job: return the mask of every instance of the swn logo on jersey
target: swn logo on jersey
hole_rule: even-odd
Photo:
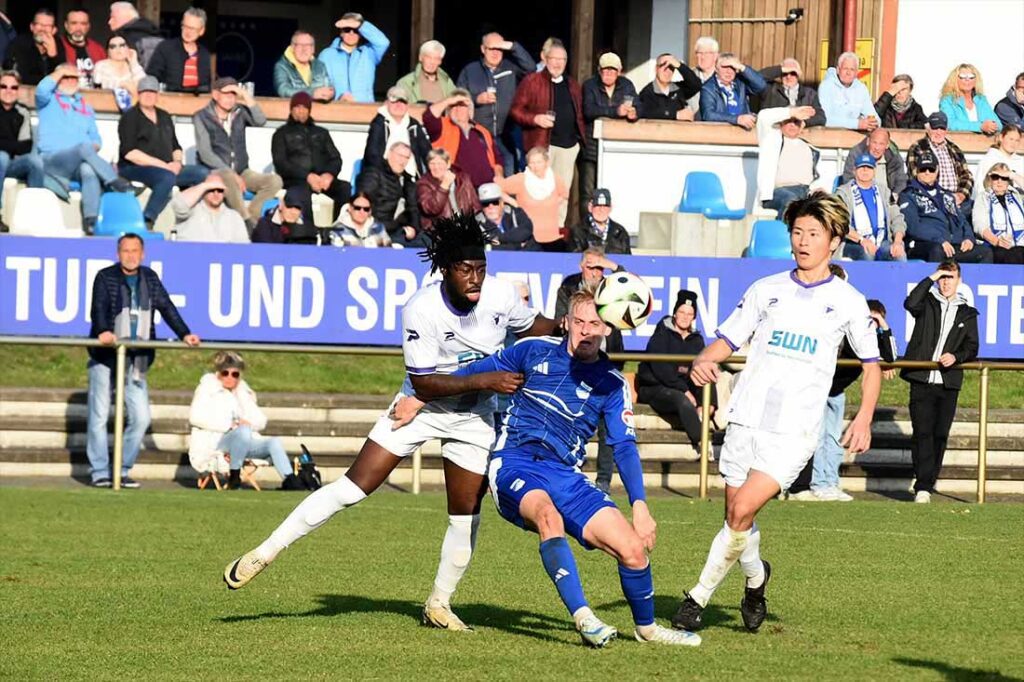
[[[533,367],[532,370],[537,373],[547,375],[548,373],[549,366],[547,361],[544,361]]]
[[[814,355],[818,344],[818,340],[810,336],[781,330],[774,330],[768,345],[780,347],[785,349],[807,354]]]
[[[421,337],[416,330],[409,329],[406,341],[412,341],[417,340]]]

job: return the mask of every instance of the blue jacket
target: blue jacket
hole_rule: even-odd
[[[862,82],[856,80],[848,87],[842,84],[834,67],[830,67],[818,88],[818,95],[821,108],[825,113],[827,126],[851,129],[857,129],[860,116],[878,116],[868,89]]]
[[[926,187],[915,178],[899,196],[899,207],[906,221],[906,239],[908,243],[918,240],[938,244],[947,241],[957,246],[967,239],[975,240],[973,232],[957,205],[953,194],[935,185],[938,191],[934,197],[930,196]]]
[[[1015,93],[1013,87],[1011,87],[1004,98],[998,101],[995,107],[995,113],[1004,125],[1014,125],[1020,128],[1024,128],[1024,106],[1016,101]]]
[[[70,97],[57,91],[57,84],[51,76],[47,76],[38,83],[35,94],[38,122],[36,149],[40,154],[48,154],[85,144],[101,145],[102,143],[97,127],[95,111],[84,100],[80,92]]]
[[[718,85],[717,76],[711,76],[703,85],[700,97],[700,116],[702,121],[711,122],[724,122],[736,125],[738,114],[729,114],[725,100]],[[759,94],[767,88],[767,83],[760,73],[748,65],[742,72],[737,72],[733,85],[740,109],[740,114],[751,114],[748,98],[749,94]]]
[[[369,21],[363,21],[358,30],[367,43],[358,46],[350,53],[341,47],[341,37],[335,38],[330,45],[321,52],[318,58],[326,67],[331,83],[335,90],[335,100],[340,99],[346,92],[351,92],[356,102],[374,102],[374,84],[377,67],[384,57],[390,44],[388,37]]]
[[[999,120],[985,96],[976,94],[974,98],[975,108],[978,121],[972,121],[968,118],[963,98],[947,95],[940,100],[939,109],[948,116],[948,131],[959,131],[982,132],[981,127],[982,122],[989,120],[995,121],[998,125]]]
[[[477,96],[493,85],[496,89],[496,104],[475,104],[474,120],[484,126],[495,136],[502,134],[519,80],[535,70],[535,63],[531,55],[518,43],[513,43],[513,47],[493,71],[484,64],[482,59],[476,60],[463,68],[456,81],[457,87],[468,90],[475,102]]]
[[[311,63],[311,77],[310,82],[308,86],[300,75],[297,68],[283,55],[275,64],[273,75],[274,87],[278,97],[290,97],[297,92],[302,91],[312,95],[314,90],[321,87],[331,87],[331,82],[327,67],[318,59],[313,59]]]

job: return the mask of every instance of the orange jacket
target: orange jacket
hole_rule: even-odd
[[[441,127],[440,136],[432,142],[433,148],[441,148],[448,152],[452,163],[455,162],[463,135],[461,129],[446,116],[440,117]],[[486,151],[489,164],[493,167],[498,167],[493,150],[493,139],[489,131],[481,124],[471,121],[470,126],[482,134],[486,142]]]

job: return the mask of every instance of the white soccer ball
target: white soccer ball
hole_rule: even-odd
[[[626,272],[618,272],[605,277],[595,291],[595,302],[598,313],[604,321],[619,329],[626,330],[633,329],[644,323],[653,310],[653,300],[651,290],[639,276]]]

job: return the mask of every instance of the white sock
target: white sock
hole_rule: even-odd
[[[449,515],[449,525],[442,544],[440,560],[432,592],[428,601],[448,604],[469,564],[475,547],[480,520],[480,514],[473,515]]]
[[[265,562],[273,561],[279,552],[322,525],[336,513],[361,501],[366,498],[366,494],[345,475],[337,480],[317,490],[303,500],[274,532],[255,550]]]
[[[753,589],[761,586],[765,580],[764,566],[759,553],[760,537],[759,527],[755,521],[751,529],[751,533],[748,539],[746,547],[739,558],[739,562],[746,579],[746,587]]]
[[[714,592],[724,579],[746,547],[751,531],[734,531],[725,524],[713,540],[706,563],[700,575],[698,583],[688,594],[702,607],[706,606]]]
[[[583,620],[594,615],[592,610],[589,607],[585,606],[578,609],[572,615],[573,619],[577,628],[580,628]]]

